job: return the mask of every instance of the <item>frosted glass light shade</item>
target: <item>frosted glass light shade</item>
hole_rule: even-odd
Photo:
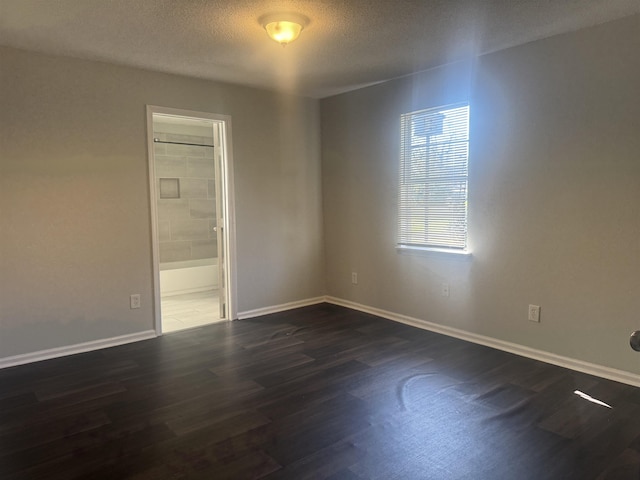
[[[289,21],[274,21],[265,25],[264,27],[270,38],[283,45],[285,45],[297,39],[303,28],[301,24]]]
[[[284,46],[298,38],[302,30],[308,25],[309,19],[305,16],[297,13],[287,12],[279,12],[266,15],[260,18],[259,22],[266,31],[270,38]]]

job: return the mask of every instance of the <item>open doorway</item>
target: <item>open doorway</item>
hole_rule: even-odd
[[[219,115],[147,106],[151,213],[152,211],[155,326],[157,334],[177,331],[235,318],[234,285],[235,273],[232,173],[230,142],[230,117]]]

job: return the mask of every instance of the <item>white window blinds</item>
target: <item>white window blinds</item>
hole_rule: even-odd
[[[469,107],[466,103],[433,108],[401,115],[401,154],[399,200],[399,247],[411,247],[460,250],[465,251],[467,244],[467,201],[469,134]]]

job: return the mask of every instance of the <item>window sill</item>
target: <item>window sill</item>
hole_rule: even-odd
[[[396,251],[401,254],[430,255],[439,255],[456,257],[462,259],[470,259],[472,255],[470,251],[466,251],[454,249],[427,247],[408,246],[396,245]]]

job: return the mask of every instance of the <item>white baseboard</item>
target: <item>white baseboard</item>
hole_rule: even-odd
[[[326,302],[326,297],[322,296],[293,302],[246,311],[238,313],[238,320],[246,319],[279,312]]]
[[[394,321],[490,347],[577,371],[635,386],[640,388],[640,375],[566,357],[501,340],[395,313],[330,296],[314,298],[242,312],[238,314],[238,319],[246,319],[326,302],[371,314]],[[62,347],[8,357],[0,359],[0,369],[64,356],[106,348],[149,339],[156,337],[156,331],[151,330],[142,332]]]
[[[111,347],[153,338],[157,337],[154,330],[147,331],[110,338],[50,349],[8,357],[0,359],[0,369],[60,357]]]
[[[342,306],[412,326],[457,338],[540,361],[630,385],[640,387],[640,375],[558,355],[552,353],[489,337],[446,326],[364,305],[354,302],[333,297],[327,295],[326,302]]]

